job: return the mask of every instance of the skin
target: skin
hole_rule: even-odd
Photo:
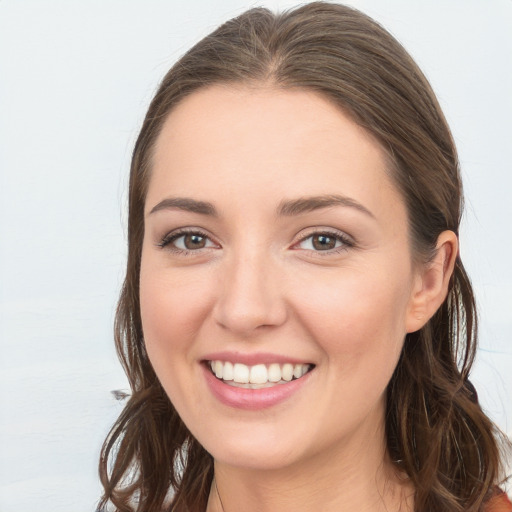
[[[411,253],[406,209],[403,200],[386,171],[386,156],[377,141],[321,96],[305,91],[283,91],[268,87],[252,88],[215,86],[198,91],[182,101],[168,117],[157,142],[146,201],[145,226],[140,283],[141,313],[147,351],[158,377],[187,427],[214,457],[216,479],[225,511],[274,511],[413,510],[412,491],[407,481],[393,470],[387,456],[384,432],[385,391],[400,355],[406,333],[418,330],[444,301],[457,249],[457,239],[451,231],[440,234],[436,258],[428,265],[417,265]],[[218,402],[205,383],[203,361],[206,354],[219,351],[248,354],[264,352],[299,359],[315,365],[306,383],[287,401],[261,411],[240,410]],[[283,201],[333,194],[350,198],[352,205],[335,205],[291,215],[278,214]],[[166,199],[177,197],[206,201],[216,208],[216,215],[188,211],[178,206],[154,208]],[[162,240],[181,228],[200,230],[203,247],[182,252],[188,239],[181,237],[162,247]],[[312,244],[312,235],[327,231],[337,247],[323,251]],[[222,510],[216,490],[212,489],[207,511]]]

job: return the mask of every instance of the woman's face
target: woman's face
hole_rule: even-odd
[[[219,462],[254,468],[277,468],[359,446],[371,445],[373,438],[383,444],[384,394],[398,360],[406,333],[414,328],[414,297],[420,282],[410,252],[407,216],[403,201],[385,170],[385,155],[375,140],[327,101],[312,92],[213,86],[195,93],[181,102],[168,118],[157,142],[145,208],[145,226],[140,283],[141,312],[146,349],[159,379],[188,429]]]

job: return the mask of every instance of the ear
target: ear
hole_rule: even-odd
[[[435,255],[433,259],[418,269],[412,293],[406,320],[406,329],[408,333],[417,331],[423,327],[439,308],[446,298],[458,251],[458,239],[454,231],[444,231],[438,236]]]

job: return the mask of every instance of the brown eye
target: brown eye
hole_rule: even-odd
[[[337,240],[335,237],[324,234],[318,234],[311,237],[312,241],[312,245],[315,250],[330,250],[336,247]]]
[[[185,252],[211,248],[216,247],[216,244],[210,240],[208,236],[200,232],[183,232],[169,235],[158,244],[161,248],[167,247],[176,252]]]
[[[188,234],[183,236],[183,244],[185,249],[189,250],[200,249],[206,247],[207,238],[198,234],[192,234]]]
[[[305,237],[294,247],[300,249],[311,251],[317,253],[323,252],[327,255],[336,253],[343,249],[348,249],[354,246],[354,243],[344,234],[340,232],[336,233],[325,232],[319,231],[320,232],[315,232]]]

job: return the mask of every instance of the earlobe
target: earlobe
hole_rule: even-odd
[[[458,251],[458,239],[456,234],[452,231],[444,231],[439,235],[436,246],[435,256],[419,270],[415,281],[406,322],[406,329],[408,333],[417,331],[422,328],[435,313],[447,297],[449,283],[453,272]]]

